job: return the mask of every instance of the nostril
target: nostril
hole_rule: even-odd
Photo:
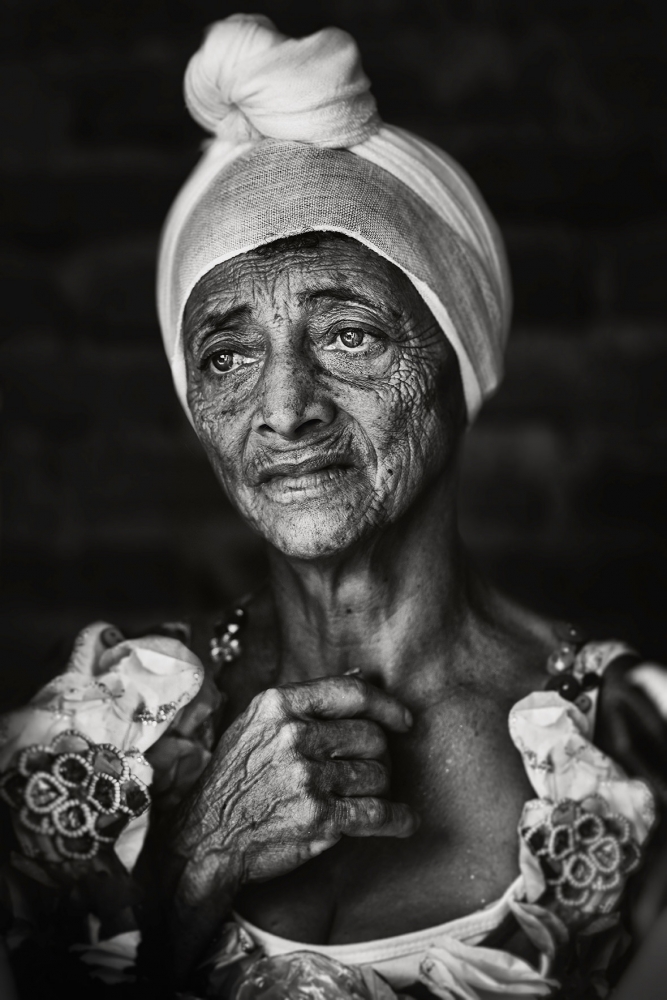
[[[299,440],[325,422],[319,418],[311,418],[290,428],[280,427],[277,423],[275,427],[271,423],[263,422],[257,429],[258,433],[265,435],[278,434],[283,437]]]
[[[288,440],[301,440],[318,429],[331,423],[335,418],[337,412],[333,400],[315,385],[303,384],[292,379],[291,385],[285,386],[283,379],[279,385],[270,384],[267,379],[253,421],[254,429],[264,437],[271,438],[275,435]]]
[[[309,431],[313,430],[324,422],[318,418],[313,418],[305,421],[296,428],[294,432],[296,439],[300,438],[306,435]]]

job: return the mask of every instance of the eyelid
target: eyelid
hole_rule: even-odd
[[[216,353],[226,352],[250,356],[258,353],[262,346],[259,341],[253,344],[249,344],[246,338],[237,336],[234,329],[215,329],[201,343],[199,350],[202,359]]]
[[[233,330],[216,330],[203,339],[199,349],[202,355],[224,351],[229,351],[237,353],[243,353],[250,348],[238,338]]]
[[[249,346],[253,347],[259,345],[263,339],[260,332],[251,324],[242,321],[238,318],[226,318],[220,320],[216,319],[202,326],[202,332],[196,349],[201,354],[211,350],[228,349],[242,352]],[[252,346],[248,344],[249,340],[253,342]]]

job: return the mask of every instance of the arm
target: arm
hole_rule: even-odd
[[[405,733],[411,724],[409,714],[396,700],[357,678],[340,676],[261,692],[224,735],[197,785],[175,813],[151,833],[143,858],[143,875],[149,904],[145,909],[143,963],[152,979],[160,971],[182,982],[231,908],[235,896],[243,883],[269,879],[285,874],[333,845],[343,836],[410,836],[418,821],[407,805],[389,802],[384,729]],[[167,954],[172,961],[168,971],[164,969]]]

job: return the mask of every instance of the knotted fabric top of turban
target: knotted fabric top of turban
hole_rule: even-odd
[[[511,289],[503,244],[495,223],[474,184],[458,164],[434,145],[380,121],[354,39],[339,29],[329,28],[303,39],[287,39],[263,16],[237,14],[213,25],[187,67],[184,97],[192,116],[213,135],[201,159],[177,197],[163,230],[158,266],[157,288],[160,325],[177,392],[187,412],[186,377],[181,328],[185,304],[196,283],[217,264],[277,239],[313,231],[335,231],[351,236],[400,268],[419,291],[457,355],[470,419],[500,381],[511,310]]]

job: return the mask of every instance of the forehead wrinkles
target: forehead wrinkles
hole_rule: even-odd
[[[292,301],[299,305],[303,296],[298,291],[307,279],[308,273],[323,269],[322,261],[304,261],[302,257],[291,254],[265,260],[260,257],[241,256],[220,264],[201,280],[192,293],[186,309],[186,315],[201,311],[202,307],[207,311],[218,311],[245,305],[252,307],[267,303],[277,308],[280,303]]]
[[[218,265],[200,281],[200,286],[215,287],[220,294],[232,294],[242,285],[248,282],[262,284],[267,289],[281,279],[294,279],[294,286],[302,278],[307,286],[312,282],[315,287],[330,285],[349,286],[351,291],[372,291],[378,305],[393,302],[404,307],[408,301],[413,305],[422,299],[401,271],[364,246],[351,240],[344,243],[322,244],[318,247],[285,249],[277,253],[264,256],[260,249],[231,259]]]

